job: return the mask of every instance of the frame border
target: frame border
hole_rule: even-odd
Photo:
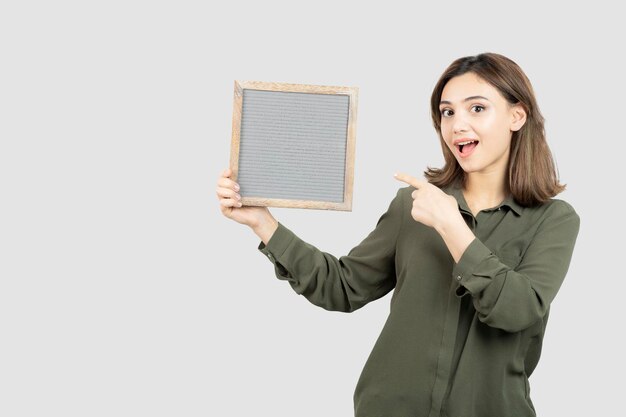
[[[237,182],[239,163],[240,133],[243,108],[243,93],[245,89],[282,92],[291,92],[338,95],[349,95],[348,124],[346,142],[346,157],[344,171],[344,201],[339,203],[316,200],[279,199],[271,198],[241,196],[242,206],[255,206],[322,209],[344,211],[352,211],[352,206],[356,129],[356,124],[358,100],[358,87],[322,86],[316,85],[234,80],[234,96],[230,164],[233,180]]]

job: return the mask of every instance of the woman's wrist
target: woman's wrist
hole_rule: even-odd
[[[433,228],[439,233],[442,237],[447,234],[454,233],[454,231],[458,231],[462,226],[466,226],[465,221],[463,217],[460,212],[456,211],[455,213],[449,215],[445,215],[441,218],[439,222],[435,224]]]
[[[278,222],[269,212],[267,217],[263,217],[252,229],[254,232],[263,242],[266,245],[278,227]]]
[[[471,242],[475,239],[475,235],[467,225],[461,214],[459,213],[458,217],[454,216],[448,221],[441,223],[436,229],[444,241],[450,252],[456,264],[457,263]]]

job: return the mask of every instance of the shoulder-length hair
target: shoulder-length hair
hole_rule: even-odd
[[[511,149],[508,164],[508,181],[509,189],[514,199],[523,206],[534,206],[547,202],[552,197],[565,190],[566,184],[560,184],[552,155],[545,138],[544,119],[538,107],[531,83],[520,67],[509,58],[495,53],[484,53],[474,56],[469,56],[457,59],[445,70],[434,88],[431,98],[431,114],[433,123],[440,139],[445,161],[443,169],[428,167],[424,173],[428,181],[441,188],[459,180],[464,187],[466,179],[465,173],[443,139],[441,131],[441,114],[439,109],[442,92],[448,81],[454,77],[472,72],[496,88],[511,105],[520,103],[527,114],[527,119],[520,130],[512,132]]]

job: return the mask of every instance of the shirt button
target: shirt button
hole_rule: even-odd
[[[501,211],[501,207],[497,207],[499,208],[496,210]]]
[[[460,281],[462,279],[461,275],[459,275],[456,277],[457,281]]]

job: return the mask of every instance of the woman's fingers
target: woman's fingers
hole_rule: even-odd
[[[238,184],[234,181],[228,178],[232,172],[230,168],[226,168],[222,173],[220,178],[218,178],[216,191],[218,198],[230,198],[240,200],[241,196],[237,192],[240,188]]]
[[[239,191],[239,186],[236,182],[229,178],[232,173],[232,169],[228,168],[222,172],[217,184],[216,193],[220,203],[223,208],[232,207],[240,207],[242,206],[240,194],[236,193]]]
[[[230,188],[221,187],[217,187],[216,192],[217,192],[217,196],[221,198],[232,198],[240,200],[241,198],[240,194],[239,194],[232,189]]]
[[[239,185],[234,181],[226,177],[220,177],[218,180],[218,186],[222,186],[221,187],[233,189],[235,191],[239,191]]]
[[[226,198],[222,198],[224,199],[220,199],[220,205],[224,207],[241,207],[242,205],[241,201],[240,201],[236,199]]]
[[[241,207],[242,205],[241,200],[241,196],[230,189],[221,187],[218,187],[216,191],[220,204],[224,207]]]

